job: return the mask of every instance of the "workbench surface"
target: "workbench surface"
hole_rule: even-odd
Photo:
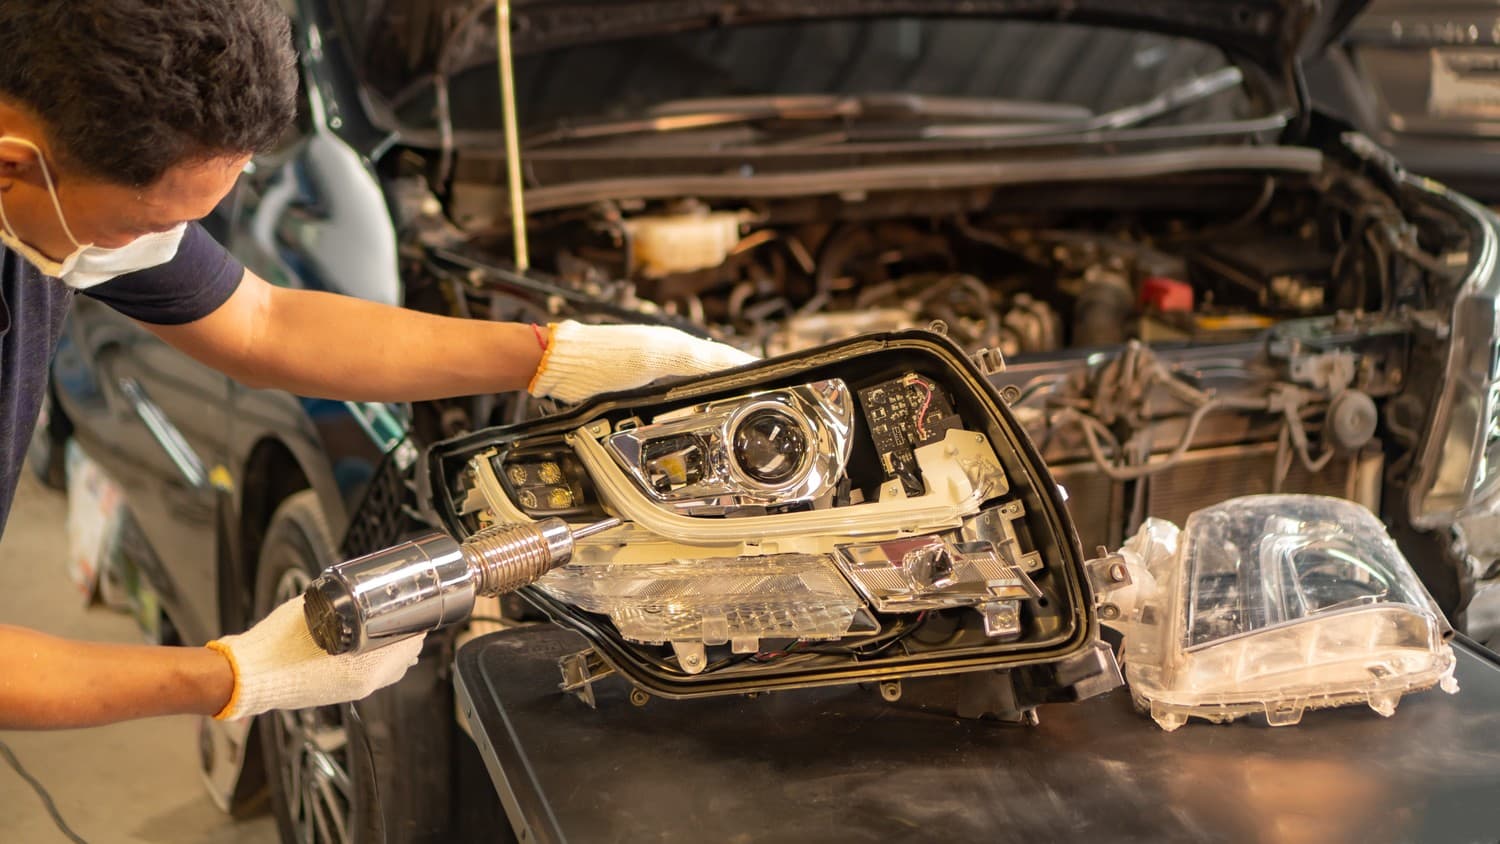
[[[1389,720],[1363,706],[1307,713],[1300,726],[1272,728],[1253,720],[1218,726],[1195,720],[1169,734],[1135,711],[1124,688],[1082,703],[1043,706],[1035,728],[956,719],[951,713],[952,680],[907,681],[901,701],[886,704],[873,687],[839,687],[691,701],[651,700],[642,708],[629,703],[627,685],[616,676],[596,682],[597,710],[560,691],[557,658],[585,647],[580,636],[547,624],[495,633],[470,642],[458,653],[456,685],[497,788],[522,841],[736,841],[798,841],[1135,841],[1456,842],[1500,840],[1500,668],[1486,652],[1457,644],[1459,695],[1433,690],[1405,698]]]

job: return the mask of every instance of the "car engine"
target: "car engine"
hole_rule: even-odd
[[[1236,494],[1303,491],[1348,497],[1380,513],[1387,466],[1409,462],[1424,399],[1408,373],[1413,345],[1432,340],[1451,274],[1438,255],[1463,255],[1463,234],[1450,219],[1404,207],[1373,179],[1329,164],[1320,174],[1196,175],[1141,182],[1044,184],[959,192],[726,201],[612,202],[536,215],[530,234],[546,288],[500,267],[510,234],[461,183],[454,188],[453,214],[463,231],[421,256],[448,306],[501,319],[663,320],[766,355],[784,355],[863,333],[932,327],[981,358],[1066,493],[1085,548],[1115,547],[1149,516],[1172,520]],[[447,411],[440,436],[523,418],[539,409],[489,402]]]

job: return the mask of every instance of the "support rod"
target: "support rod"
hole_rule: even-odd
[[[514,252],[517,269],[523,272],[529,269],[529,251],[524,201],[523,169],[520,156],[517,112],[515,96],[513,54],[511,47],[511,27],[510,0],[497,0],[497,43],[507,165],[507,177],[511,211]]]

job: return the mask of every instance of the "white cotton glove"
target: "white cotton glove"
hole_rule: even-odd
[[[374,691],[398,681],[417,660],[425,637],[418,634],[372,651],[334,656],[327,654],[313,640],[304,619],[303,599],[300,595],[278,606],[264,619],[244,633],[226,636],[206,645],[227,657],[233,670],[235,683],[231,698],[215,719],[226,720],[251,716],[275,709],[301,709],[362,699]]]
[[[541,364],[527,389],[532,395],[552,397],[567,402],[576,402],[602,392],[622,390],[642,386],[664,376],[704,374],[753,362],[757,357],[726,345],[697,338],[671,327],[635,325],[586,325],[571,320],[551,325],[546,349]]]

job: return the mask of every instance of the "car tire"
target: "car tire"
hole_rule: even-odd
[[[36,477],[45,487],[65,492],[67,486],[66,467],[66,444],[72,433],[72,427],[68,420],[58,411],[50,386],[43,397],[38,417],[28,448],[27,457],[28,464]]]
[[[291,842],[418,842],[446,840],[453,717],[452,693],[443,677],[443,660],[424,650],[424,656],[400,682],[354,705],[262,714],[257,723],[275,817],[283,841]],[[287,498],[273,515],[260,552],[254,594],[255,618],[261,618],[281,602],[301,593],[307,583],[336,558],[330,530],[314,492],[309,489]]]

